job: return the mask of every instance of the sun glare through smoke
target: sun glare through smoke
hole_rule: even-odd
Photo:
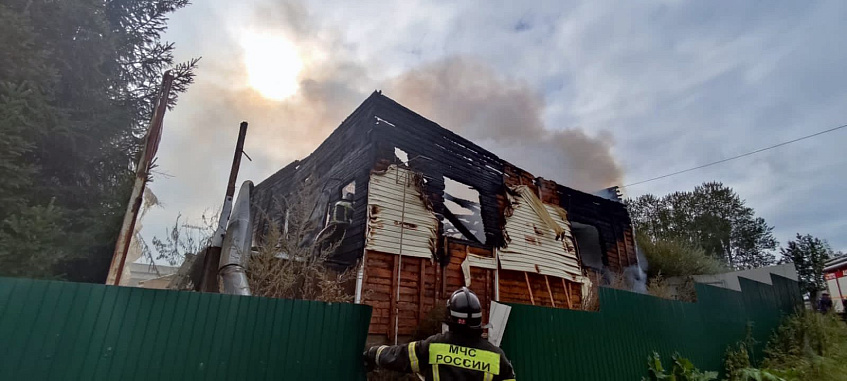
[[[295,46],[288,40],[283,37],[264,34],[249,34],[242,40],[242,44],[249,85],[264,97],[275,100],[282,100],[294,94],[298,88],[298,76],[302,68],[303,64]]]

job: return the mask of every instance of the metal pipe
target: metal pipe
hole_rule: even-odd
[[[365,265],[367,261],[367,250],[365,250],[362,257],[362,260],[359,266],[357,273],[355,291],[355,296],[354,303],[358,304],[362,303],[363,289],[364,273]]]
[[[395,310],[394,345],[398,345],[399,329],[399,314],[400,290],[402,266],[404,232],[405,230],[405,218],[406,200],[407,188],[409,184],[409,173],[404,171],[404,179],[403,194],[401,216],[398,258],[397,283]],[[400,167],[395,166],[396,173],[395,180],[395,184],[399,183],[399,175]]]
[[[206,251],[204,258],[203,269],[203,275],[197,290],[204,292],[219,292],[218,277],[218,271],[220,264],[221,249],[232,210],[233,198],[235,191],[235,185],[240,166],[241,157],[243,153],[243,147],[246,136],[248,126],[248,122],[241,122],[226,190],[224,201],[218,223],[218,226],[212,237],[210,246]]]
[[[246,272],[249,261],[252,242],[252,218],[250,208],[253,183],[248,180],[243,183],[238,194],[226,232],[221,251],[220,266],[219,271],[222,281],[224,293],[238,295],[251,295]]]

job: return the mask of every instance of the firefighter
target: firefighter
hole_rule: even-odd
[[[448,316],[446,320],[449,327],[449,332],[434,335],[422,341],[417,341],[402,345],[372,347],[363,354],[366,368],[370,371],[377,367],[406,373],[415,373],[427,380],[446,381],[459,380],[514,381],[515,377],[511,364],[501,349],[482,338],[482,313],[480,301],[476,295],[465,286],[453,293],[448,302]]]
[[[825,314],[832,310],[833,306],[833,302],[828,292],[823,292],[821,297],[818,303],[818,311]]]

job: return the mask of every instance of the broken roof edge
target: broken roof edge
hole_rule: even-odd
[[[357,127],[354,121],[359,117],[363,116],[366,118],[370,115],[372,115],[375,104],[382,95],[378,90],[377,89],[348,115],[344,119],[316,148],[303,158],[294,160],[269,176],[257,184],[255,187],[261,189],[276,181],[291,175],[297,172],[298,167],[309,163],[321,151],[326,149],[332,139],[349,129]],[[368,131],[361,131],[365,133]]]
[[[620,202],[610,200],[606,198],[567,186],[540,176],[535,176],[530,172],[500,157],[496,154],[478,145],[472,141],[412,110],[384,94],[381,90],[375,90],[358,106],[308,155],[301,159],[292,161],[286,166],[267,177],[256,185],[256,189],[262,189],[297,172],[297,166],[307,165],[316,156],[329,145],[331,140],[350,128],[356,128],[355,120],[360,117],[379,116],[380,107],[391,107],[399,110],[429,128],[436,129],[449,136],[476,153],[495,161],[529,175],[534,178],[536,187],[540,181],[551,181],[556,185],[557,191],[560,195],[574,192],[586,197],[591,201],[625,209],[625,205]],[[406,131],[414,134],[416,130],[399,125],[394,127],[402,128]],[[386,119],[388,123],[393,121]]]
[[[431,127],[440,129],[451,136],[456,138],[463,144],[483,155],[500,162],[505,166],[509,166],[532,176],[537,182],[542,181],[551,181],[556,184],[557,188],[564,188],[569,191],[573,192],[577,192],[592,199],[596,202],[607,203],[611,205],[623,206],[622,202],[613,201],[603,197],[584,191],[579,190],[559,183],[554,180],[550,180],[540,176],[535,176],[530,172],[500,157],[496,154],[476,144],[468,139],[449,129],[435,122],[405,106],[377,90],[368,97],[365,102],[372,100],[378,100],[390,107],[397,107],[414,118]],[[413,129],[405,129],[408,131],[414,133]],[[374,114],[378,114],[379,109],[377,108]],[[397,127],[402,129],[402,125]],[[561,193],[561,189],[556,189]],[[612,186],[616,188],[621,186]]]
[[[366,101],[366,102],[372,98],[381,102],[385,106],[398,108],[403,112],[410,115],[412,118],[417,119],[423,124],[432,128],[436,128],[441,130],[451,137],[455,138],[455,140],[470,149],[475,151],[479,154],[486,156],[493,161],[498,161],[506,163],[507,162],[492,152],[478,145],[472,141],[437,123],[398,102],[379,91],[372,94]],[[404,129],[412,133],[416,132],[412,129]],[[393,121],[386,119],[388,123]],[[375,113],[378,114],[378,108]]]

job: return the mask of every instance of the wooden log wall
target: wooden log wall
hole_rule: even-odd
[[[408,336],[414,334],[415,329],[430,310],[438,304],[445,304],[452,292],[464,286],[464,275],[460,267],[468,253],[486,257],[493,257],[492,251],[486,248],[454,241],[448,239],[447,250],[450,255],[448,264],[443,267],[435,265],[429,260],[421,258],[403,257],[401,261],[397,255],[368,251],[365,268],[365,276],[363,281],[364,303],[372,306],[374,310],[369,331],[370,335],[385,335],[390,339],[394,337],[394,310],[399,312],[399,325],[398,336]],[[490,269],[471,267],[471,289],[477,294],[483,306],[483,323],[487,324],[490,302],[494,300],[495,271]],[[397,272],[398,261],[403,263],[400,284],[400,300],[396,298]]]
[[[540,177],[536,179],[536,185],[538,189],[538,195],[542,202],[546,204],[556,205],[560,205],[560,201],[558,192],[557,185],[554,181],[548,180]]]
[[[499,294],[501,302],[512,303],[530,304],[550,307],[572,309],[580,309],[582,301],[582,288],[581,284],[555,277],[532,273],[506,270],[500,270],[499,277]]]
[[[461,268],[461,264],[465,261],[468,253],[485,257],[493,258],[493,253],[491,249],[460,242],[452,239],[447,239],[447,248],[449,255],[449,263],[443,268],[444,286],[441,293],[441,298],[445,303],[454,291],[465,285],[464,280],[464,274]],[[471,279],[471,283],[469,287],[478,297],[483,307],[483,323],[487,325],[490,302],[494,300],[494,288],[495,274],[493,269],[489,269],[474,267],[470,267]]]
[[[433,307],[437,300],[436,289],[437,284],[436,267],[431,260],[423,258],[405,257],[372,251],[366,253],[365,274],[363,281],[363,303],[373,306],[373,311],[369,333],[385,335],[393,339],[395,326],[395,311],[400,314],[398,336],[411,336],[425,316]],[[400,276],[400,294],[397,300],[397,269],[399,265],[402,269]]]

